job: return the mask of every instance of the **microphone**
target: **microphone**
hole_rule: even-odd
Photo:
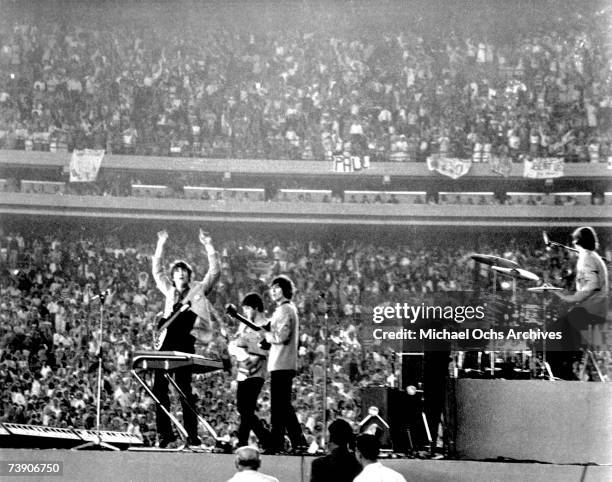
[[[106,297],[111,295],[111,293],[112,293],[110,289],[105,289],[107,290],[102,291],[90,298],[90,301],[97,300],[95,299],[100,299],[103,301]]]
[[[413,385],[409,385],[405,389],[408,395],[413,396],[417,394],[418,393],[424,393],[424,391],[422,389],[418,388]]]
[[[550,240],[550,239],[546,231],[543,231],[543,234],[542,234],[544,242],[547,248],[549,249],[552,247],[556,247],[564,249],[570,251],[574,252],[578,252],[578,249]]]

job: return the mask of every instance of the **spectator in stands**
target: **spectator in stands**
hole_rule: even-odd
[[[458,12],[451,28],[441,17],[428,11],[428,22],[413,22],[402,9],[386,6],[380,19],[367,4],[334,14],[310,4],[295,22],[305,34],[287,33],[283,14],[274,19],[266,10],[242,17],[230,7],[218,11],[213,24],[193,11],[180,32],[172,28],[171,19],[160,14],[155,19],[165,27],[145,36],[138,27],[143,21],[109,8],[97,12],[95,24],[77,7],[67,28],[45,18],[44,24],[16,7],[7,7],[2,24],[0,92],[0,143],[5,148],[57,150],[99,146],[114,154],[223,157],[229,156],[297,159],[322,158],[348,144],[352,155],[363,156],[367,145],[373,159],[413,159],[425,152],[484,160],[485,145],[489,155],[560,155],[574,161],[605,160],[604,145],[609,142],[611,102],[606,90],[610,59],[605,54],[608,22],[606,10],[558,8],[554,19],[539,5],[518,12],[503,5],[484,6],[484,18]],[[256,32],[257,15],[266,15],[267,35]],[[361,18],[372,18],[372,29],[362,29]],[[601,138],[600,154],[589,139]],[[487,39],[486,30],[496,31],[495,42]],[[401,29],[387,24],[404,18]],[[321,21],[327,14],[335,17],[337,22]],[[100,18],[110,27],[100,30]],[[231,35],[233,27],[244,33]]]

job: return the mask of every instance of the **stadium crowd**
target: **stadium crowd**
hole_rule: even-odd
[[[59,427],[94,428],[96,420],[97,359],[100,318],[103,322],[103,377],[101,429],[126,431],[141,437],[148,446],[156,443],[154,404],[129,373],[131,354],[137,350],[151,350],[156,316],[164,303],[149,274],[154,245],[135,232],[121,239],[116,233],[103,236],[57,230],[44,236],[12,232],[0,236],[1,275],[0,280],[0,387],[1,421]],[[373,306],[397,301],[418,304],[429,292],[449,290],[458,291],[473,288],[475,277],[470,245],[447,239],[434,242],[415,239],[398,245],[377,245],[355,240],[330,244],[255,236],[239,240],[215,242],[222,257],[222,276],[212,296],[214,326],[210,342],[197,348],[199,353],[214,358],[225,356],[227,343],[237,328],[234,321],[223,315],[225,303],[237,303],[249,290],[261,292],[272,307],[265,288],[275,274],[286,273],[296,282],[295,302],[301,317],[299,372],[296,382],[296,411],[309,443],[319,443],[322,432],[322,382],[326,339],[328,350],[328,421],[341,417],[355,424],[361,417],[359,388],[370,385],[399,386],[399,364],[389,346],[373,341],[370,316]],[[237,417],[235,373],[218,372],[194,377],[198,409],[226,441],[236,444]],[[564,252],[546,253],[535,245],[520,246],[507,240],[477,248],[514,260],[557,285],[571,285],[571,263]],[[167,261],[182,253],[201,276],[205,271],[205,257],[184,232],[172,234]],[[260,402],[260,415],[269,418],[269,389],[266,381]],[[521,289],[516,307],[529,303],[540,305],[539,297]],[[320,303],[324,292],[330,315],[326,333]],[[609,351],[599,358],[605,373],[612,362]],[[107,290],[111,291],[102,305],[96,297]]]
[[[392,29],[378,21],[373,8],[349,2],[333,7],[308,2],[293,23],[266,22],[267,10],[246,20],[235,13],[213,16],[198,9],[179,23],[168,12],[156,14],[154,25],[106,7],[93,21],[66,22],[17,11],[0,23],[0,148],[43,150],[93,148],[112,153],[147,155],[284,159],[322,159],[343,150],[375,160],[423,160],[430,154],[486,161],[491,157],[563,157],[568,161],[598,162],[612,155],[612,113],[609,10],[580,12],[549,2],[517,4],[517,10],[480,2],[469,15],[449,21],[442,12],[425,20],[402,3],[387,2],[387,19],[401,18]]]

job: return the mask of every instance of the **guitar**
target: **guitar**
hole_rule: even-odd
[[[236,306],[232,304],[228,304],[225,308],[226,308],[226,314],[240,322],[244,324],[256,332],[263,330],[270,332],[270,322],[263,326],[258,326],[253,323],[245,317],[238,312]],[[264,350],[269,350],[271,346],[267,340],[264,339],[260,341],[259,346]]]
[[[249,352],[247,347],[237,340],[231,340],[228,345],[228,354],[235,358],[238,363],[238,370],[239,374],[238,381],[240,381],[246,377],[250,376],[261,369],[265,362],[266,358],[259,355],[253,355]]]
[[[236,306],[232,304],[228,304],[225,308],[226,308],[226,314],[235,319],[241,322],[250,328],[255,331],[265,330],[266,331],[270,331],[270,325],[269,323],[263,326],[258,326],[254,324],[249,320],[238,312]]]
[[[269,331],[270,327],[269,323],[264,326],[258,326],[238,312],[236,306],[229,303],[226,307],[226,314],[240,322],[251,328],[252,332],[242,334],[243,339],[239,342],[238,340],[234,340],[229,343],[228,351],[238,362],[238,381],[241,381],[259,371],[265,363],[266,357],[258,354],[254,356],[249,352],[247,348],[249,344],[259,345],[260,349],[267,350],[270,348],[270,344],[257,333],[263,331]]]
[[[178,316],[186,311],[192,306],[190,300],[185,302],[174,304],[174,309],[172,314],[166,319],[160,319],[159,324],[157,331],[154,335],[153,345],[155,350],[158,351],[160,350],[167,335],[167,331],[170,326],[175,320]]]

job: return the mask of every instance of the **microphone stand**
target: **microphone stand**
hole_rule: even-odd
[[[322,405],[323,409],[323,413],[322,420],[323,424],[322,447],[325,450],[327,446],[327,410],[328,406],[327,401],[327,378],[328,365],[327,361],[328,357],[328,306],[325,300],[325,296],[322,292],[320,296],[321,299],[318,307],[320,312],[323,312],[324,316],[323,335],[324,341],[323,364],[323,385],[322,389],[323,403]]]
[[[546,231],[543,231],[543,238],[546,248],[550,248],[553,247],[563,249],[571,252],[578,253],[579,251],[578,249],[550,240],[550,239]],[[600,255],[600,257],[605,264],[609,263],[609,260],[604,257]]]
[[[104,448],[115,451],[119,451],[119,448],[102,441],[100,433],[101,400],[102,370],[102,351],[103,333],[102,335],[104,308],[104,303],[108,292],[102,292],[97,295],[100,301],[99,320],[98,358],[97,377],[97,405],[96,410],[97,414],[96,419],[96,434],[94,440],[73,448],[71,450],[80,450],[89,448],[98,449],[102,449]]]

